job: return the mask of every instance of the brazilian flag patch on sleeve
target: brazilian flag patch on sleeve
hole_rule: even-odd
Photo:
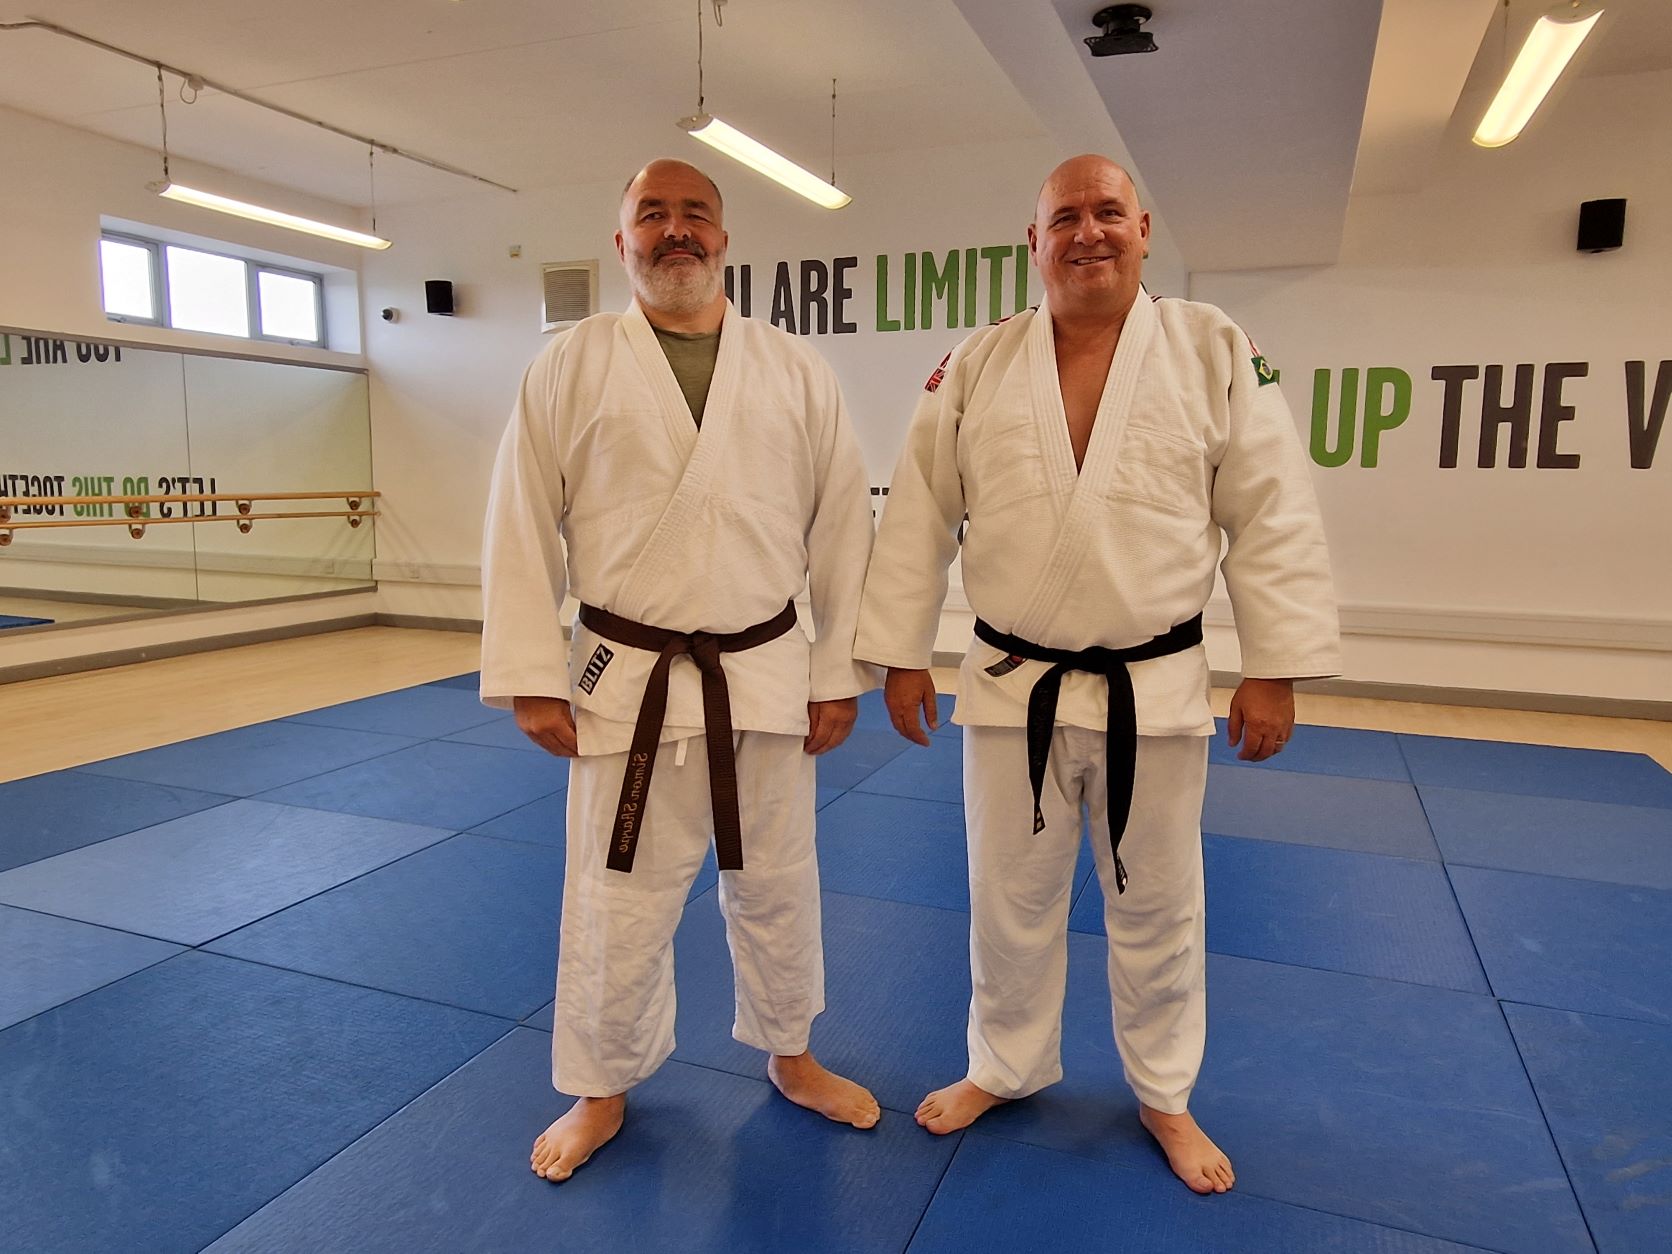
[[[1269,364],[1263,356],[1256,354],[1251,358],[1258,380],[1258,386],[1279,382],[1280,378],[1280,371]]]

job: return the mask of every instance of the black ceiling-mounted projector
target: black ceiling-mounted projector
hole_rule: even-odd
[[[1093,17],[1093,22],[1102,29],[1102,34],[1085,38],[1085,42],[1094,57],[1099,57],[1154,52],[1158,48],[1152,35],[1139,28],[1153,16],[1148,6],[1137,4],[1116,4],[1101,9]]]

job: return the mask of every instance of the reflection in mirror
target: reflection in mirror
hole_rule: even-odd
[[[370,586],[374,550],[367,385],[363,371],[73,340],[29,331],[0,331],[0,633],[140,614]]]

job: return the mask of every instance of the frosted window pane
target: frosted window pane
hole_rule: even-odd
[[[169,245],[166,250],[171,322],[176,328],[248,337],[250,333],[246,283],[246,263],[240,260]]]
[[[258,275],[258,283],[262,334],[272,337],[315,342],[320,340],[315,282],[274,272],[261,271]]]
[[[152,282],[150,249],[104,238],[100,243],[100,250],[104,308],[108,314],[149,319],[157,317]]]

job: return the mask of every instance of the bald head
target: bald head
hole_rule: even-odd
[[[622,192],[621,210],[624,216],[637,198],[637,194],[647,183],[657,185],[672,176],[682,182],[690,182],[693,178],[706,184],[712,196],[714,213],[719,216],[723,210],[723,200],[717,185],[712,178],[703,171],[689,163],[675,159],[660,158],[650,162],[629,179]]]
[[[1137,190],[1129,172],[1117,162],[1098,154],[1082,154],[1062,162],[1048,175],[1041,187],[1036,202],[1035,220],[1040,223],[1069,196],[1090,185],[1111,179],[1122,190],[1134,213],[1141,212]]]
[[[1141,274],[1150,231],[1149,215],[1142,209],[1131,176],[1119,164],[1102,156],[1086,154],[1062,162],[1045,180],[1036,203],[1035,217],[1028,229],[1031,256],[1039,271],[1053,317],[1064,326],[1077,320],[1094,327],[1118,326],[1141,288]]]

